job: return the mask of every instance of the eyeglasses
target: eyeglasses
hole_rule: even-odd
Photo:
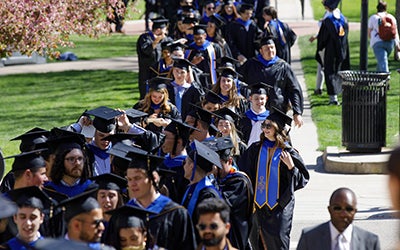
[[[272,124],[270,123],[263,123],[262,125],[261,123],[261,128],[271,129],[272,128]]]
[[[209,7],[206,9],[210,11],[216,9],[213,7]]]
[[[81,162],[83,162],[85,158],[81,156],[77,156],[79,157],[69,157],[65,158],[65,160],[72,164],[76,162],[76,161]]]
[[[82,222],[83,223],[88,223],[95,226],[95,228],[98,228],[102,223],[104,226],[104,220],[102,219],[92,220],[94,221],[90,222],[83,220],[78,219],[78,221]]]
[[[218,224],[214,223],[213,223],[209,225],[203,224],[199,224],[196,226],[199,231],[203,231],[207,229],[208,228],[213,231],[217,230],[219,228]]]
[[[345,211],[349,213],[351,213],[355,211],[356,209],[354,207],[348,206],[344,207],[338,206],[330,206],[334,212],[340,212]]]

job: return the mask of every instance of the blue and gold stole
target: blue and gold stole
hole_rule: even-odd
[[[258,162],[256,179],[255,192],[254,200],[256,205],[261,209],[266,204],[271,210],[278,205],[280,180],[279,179],[280,175],[280,171],[279,167],[280,163],[280,156],[283,148],[278,148],[274,146],[275,142],[265,140],[260,148]]]

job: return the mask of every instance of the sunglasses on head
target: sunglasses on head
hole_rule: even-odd
[[[270,123],[262,123],[261,126],[261,128],[271,129],[272,128],[272,124]]]
[[[351,213],[355,211],[356,209],[354,207],[350,206],[343,207],[339,206],[331,206],[331,207],[334,212],[340,212],[345,211],[349,213]]]
[[[198,224],[197,227],[199,231],[203,231],[207,229],[208,228],[213,231],[217,230],[219,226],[217,225],[219,224],[213,223],[209,224],[211,225],[202,224]]]

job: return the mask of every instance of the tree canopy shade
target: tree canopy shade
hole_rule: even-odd
[[[91,37],[95,37],[102,33],[108,32],[109,28],[106,22],[106,17],[112,18],[113,12],[113,7],[119,6],[119,11],[125,11],[121,7],[123,4],[122,0],[23,0],[19,1],[0,1],[0,56],[6,56],[15,50],[28,55],[35,51],[41,54],[46,54],[52,56],[56,56],[58,46],[72,46],[73,44],[69,39],[71,34],[86,35]]]

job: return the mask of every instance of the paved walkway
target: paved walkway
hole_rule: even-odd
[[[351,175],[326,173],[323,168],[323,163],[321,158],[322,152],[318,151],[318,137],[316,127],[312,120],[310,104],[307,95],[303,73],[300,61],[300,52],[297,42],[292,48],[292,66],[303,88],[305,99],[305,108],[303,117],[305,122],[304,127],[292,129],[291,134],[293,145],[297,148],[304,159],[310,172],[311,178],[309,184],[302,190],[296,191],[296,202],[292,232],[291,249],[295,249],[302,229],[304,227],[315,225],[329,219],[327,208],[329,197],[333,190],[339,187],[346,186],[354,190],[358,199],[358,212],[354,223],[379,235],[381,242],[382,249],[393,249],[398,239],[398,220],[393,218],[393,212],[390,208],[390,202],[387,190],[387,175]],[[87,61],[52,63],[41,65],[29,65],[7,66],[0,69],[0,75],[28,73],[39,73],[55,71],[110,69],[132,71],[138,71],[137,58],[133,57],[120,57]],[[301,16],[300,0],[283,0],[275,1],[271,0],[272,4],[278,1],[278,10],[280,19],[287,21],[299,36],[314,34],[318,29],[317,21],[313,20],[313,16],[309,0],[305,0],[305,16],[303,21]],[[127,35],[138,34],[144,32],[144,21],[129,21],[124,26]],[[351,30],[359,29],[359,24],[353,23],[349,25]]]

